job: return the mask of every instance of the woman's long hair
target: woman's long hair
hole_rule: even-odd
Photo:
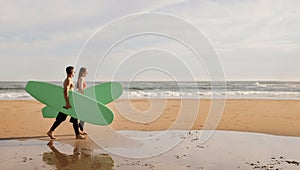
[[[77,89],[78,87],[78,83],[80,78],[84,76],[83,75],[87,70],[87,68],[85,67],[81,67],[79,73],[77,83]]]

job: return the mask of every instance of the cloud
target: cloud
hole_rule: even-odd
[[[39,79],[45,75],[50,79],[58,79],[65,65],[74,64],[79,51],[88,38],[100,27],[120,17],[134,13],[152,11],[168,13],[181,17],[194,25],[208,37],[216,48],[223,62],[227,76],[233,79],[247,76],[251,78],[265,78],[276,77],[273,73],[278,73],[276,65],[281,65],[285,75],[289,78],[295,76],[294,72],[298,67],[296,63],[300,63],[299,55],[300,51],[300,13],[299,9],[300,1],[289,0],[285,1],[231,0],[227,1],[217,0],[209,0],[199,1],[195,0],[185,1],[180,0],[176,1],[163,0],[158,1],[62,1],[7,1],[2,3],[0,7],[0,56],[1,64],[0,71],[4,72],[12,66],[22,68],[23,79],[27,79],[32,73],[42,68],[35,66],[38,62],[47,64],[51,71],[46,70],[34,76]],[[176,54],[182,57],[185,53],[173,42],[153,39],[137,44],[128,43],[126,48],[142,45],[141,48],[154,44],[162,48],[169,49],[176,47]],[[127,51],[119,50],[117,56],[113,62],[118,62]],[[1,80],[15,79],[10,74],[0,76]],[[255,71],[254,67],[261,68],[268,68],[262,76],[259,71]],[[281,64],[288,60],[292,59],[293,63]],[[184,27],[175,31],[184,32]],[[29,60],[33,65],[25,64]],[[127,29],[120,27],[120,31]],[[192,62],[185,58],[186,62]],[[21,75],[16,79],[22,79]]]
[[[222,60],[226,75],[228,79],[266,79],[293,80],[298,79],[294,71],[300,68],[296,63],[300,62],[299,53],[300,55],[300,12],[298,8],[300,5],[300,1],[189,1],[189,2],[178,4],[166,10],[186,19],[198,27],[212,41]],[[293,61],[292,63],[286,61]]]
[[[64,70],[65,65],[74,64],[79,51],[85,42],[98,28],[111,21],[125,15],[133,13],[150,11],[172,3],[177,3],[177,1],[171,2],[167,0],[157,1],[72,1],[61,1],[56,0],[52,1],[7,1],[2,3],[0,7],[0,56],[1,64],[0,71],[12,70],[11,63],[16,68],[21,68],[23,72],[29,72],[24,75],[23,79],[27,79],[28,75],[40,68],[34,66],[35,61],[39,61],[46,64],[50,69],[58,66]],[[56,79],[57,71],[40,70],[40,75],[36,75],[39,80],[46,76],[50,79]],[[1,80],[10,80],[15,78],[19,80],[21,76],[1,75]],[[28,62],[22,62],[23,60]],[[8,67],[6,63],[10,65]]]
[[[91,34],[95,32],[101,26],[119,17],[133,13],[138,12],[150,11],[156,8],[167,5],[171,3],[176,3],[176,1],[170,2],[165,0],[163,1],[147,1],[143,2],[139,1],[72,1],[44,1],[46,2],[36,1],[27,2],[19,1],[8,1],[2,4],[0,8],[0,21],[1,25],[0,29],[1,33],[0,35],[1,45],[0,47],[2,51],[13,49],[11,48],[19,49],[31,47],[35,50],[39,48],[52,47],[57,45],[62,46],[66,45],[76,41],[80,41],[82,45]]]

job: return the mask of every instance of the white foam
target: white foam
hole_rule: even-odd
[[[22,93],[12,92],[9,92],[5,93],[0,93],[0,99],[32,99],[32,97],[27,93]]]

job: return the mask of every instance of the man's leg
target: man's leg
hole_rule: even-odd
[[[63,114],[65,113],[59,112],[56,118],[56,120],[53,124],[49,131],[48,130],[47,134],[51,139],[55,139],[55,138],[52,133],[62,122],[66,120],[67,115]]]

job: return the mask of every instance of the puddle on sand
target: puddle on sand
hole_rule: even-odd
[[[109,170],[114,168],[114,161],[111,156],[105,153],[106,152],[100,153],[94,153],[92,149],[87,147],[82,147],[84,143],[83,141],[76,142],[76,140],[69,140],[74,143],[71,145],[56,141],[34,140],[27,140],[23,141],[13,140],[0,140],[0,161],[1,169],[67,169],[105,169]]]

